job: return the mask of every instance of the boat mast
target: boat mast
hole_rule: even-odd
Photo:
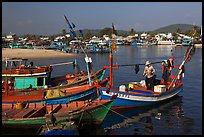
[[[113,37],[112,37],[111,41],[112,45],[111,45],[109,41],[109,45],[110,51],[109,55],[109,59],[110,65],[108,66],[104,66],[104,68],[109,68],[110,70],[110,79],[108,84],[108,88],[111,89],[113,88],[113,68],[118,68],[118,64],[117,63],[114,67],[113,64],[113,54],[112,53],[113,49],[115,49],[114,45],[115,47],[115,45]],[[112,29],[112,34],[114,34],[114,27],[112,23],[113,31]]]
[[[112,89],[113,83],[113,59],[112,50],[112,46],[110,49],[109,62],[110,60],[110,77],[109,88]],[[114,41],[113,39],[112,41]],[[112,43],[113,45],[113,42]]]
[[[79,45],[83,51],[83,52],[85,55],[85,60],[87,68],[89,83],[90,87],[92,85],[91,80],[90,71],[89,67],[89,63],[92,63],[92,61],[91,57],[88,57],[88,56],[81,45],[79,43]],[[64,17],[70,29],[70,34],[72,34],[74,38],[78,41],[79,40],[75,33],[74,29],[72,29],[76,27],[75,26],[72,22],[72,27],[68,20],[66,16],[64,14]],[[84,37],[82,36],[81,36],[82,38]]]

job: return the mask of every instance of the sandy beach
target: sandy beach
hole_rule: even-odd
[[[12,58],[25,58],[29,59],[40,58],[53,58],[60,57],[58,58],[62,57],[77,56],[77,54],[71,53],[66,53],[59,51],[50,50],[38,49],[16,49],[6,48],[2,48],[2,59],[7,58],[5,57]]]

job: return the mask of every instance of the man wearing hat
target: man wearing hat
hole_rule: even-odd
[[[146,61],[144,71],[143,76],[147,76],[146,77],[145,81],[147,89],[152,90],[153,90],[154,84],[155,74],[154,76],[155,68],[154,70],[153,65],[152,67],[150,61]]]

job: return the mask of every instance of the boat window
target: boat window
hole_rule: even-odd
[[[43,86],[43,77],[39,77],[37,80],[37,86]]]

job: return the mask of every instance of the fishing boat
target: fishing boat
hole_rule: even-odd
[[[93,99],[97,98],[97,84],[100,84],[104,86],[107,84],[109,79],[107,78],[102,80],[97,83],[91,83],[91,85],[88,84],[79,86],[72,87],[68,88],[64,87],[44,89],[40,89],[36,90],[35,89],[15,90],[15,92],[14,92],[7,90],[7,92],[2,92],[2,104],[14,104],[18,102],[24,103],[28,103],[53,104],[65,104],[73,101],[91,99],[89,98]]]
[[[113,99],[109,100],[99,100],[101,99],[93,100],[77,101],[66,104],[59,104],[51,105],[32,103],[25,103],[27,104],[19,103],[14,104],[16,105],[8,104],[2,104],[2,125],[3,127],[22,128],[39,128],[43,125],[50,124],[57,125],[63,122],[73,121],[77,123],[77,125],[84,123],[101,124],[106,116],[113,102],[114,98],[113,96]]]
[[[6,59],[6,68],[2,70],[2,91],[6,90],[5,89],[5,84],[8,84],[10,89],[11,90],[32,89],[36,89],[53,87],[58,86],[55,88],[59,88],[58,85],[65,87],[72,87],[74,86],[87,84],[88,80],[88,72],[86,71],[76,71],[76,73],[72,74],[67,74],[63,76],[54,77],[50,77],[54,66],[70,64],[73,64],[73,62],[69,62],[63,63],[53,64],[46,66],[34,66],[32,61],[31,63],[27,65],[27,63],[28,59],[17,58],[13,58],[11,59]],[[97,79],[102,80],[105,72],[105,69],[101,69],[99,70],[91,73],[90,76],[92,80],[96,80]],[[76,67],[76,62],[75,65]]]
[[[137,82],[129,83],[129,87],[127,89],[125,85],[122,85],[118,88],[114,88],[112,83],[113,79],[113,68],[117,68],[123,66],[131,66],[129,65],[117,65],[113,66],[113,63],[112,52],[110,52],[110,66],[104,66],[105,68],[109,68],[110,70],[110,80],[108,86],[109,87],[99,87],[99,90],[101,99],[108,99],[113,95],[117,95],[117,97],[114,102],[112,106],[112,109],[118,109],[126,107],[126,108],[131,107],[135,107],[148,105],[161,101],[171,98],[181,92],[183,88],[182,76],[184,72],[184,64],[190,60],[196,48],[192,47],[188,47],[184,56],[184,58],[181,64],[176,66],[177,65],[167,64],[168,60],[161,61],[162,70],[163,76],[165,75],[166,76],[161,79],[155,79],[154,84],[154,89],[150,90],[146,88],[145,80],[140,81],[142,82]],[[172,51],[172,58],[168,59],[171,60],[173,64],[175,61],[174,57],[174,53]],[[171,72],[169,75],[169,68],[167,66],[171,65]],[[144,65],[146,64],[134,64],[134,66]],[[172,73],[175,72],[175,75]]]
[[[157,45],[172,45],[170,46],[175,45],[175,42],[170,40],[159,40],[158,42],[157,40]]]
[[[77,52],[82,53],[84,52],[89,53],[109,53],[110,51],[108,46],[106,45],[100,45],[96,43],[91,43],[93,44],[86,45],[84,49],[79,49],[79,51]]]
[[[192,44],[192,40],[187,38],[184,38],[182,41],[182,46],[191,46]]]
[[[132,42],[132,46],[137,47],[141,47],[145,44],[142,40],[136,39],[136,40]]]

